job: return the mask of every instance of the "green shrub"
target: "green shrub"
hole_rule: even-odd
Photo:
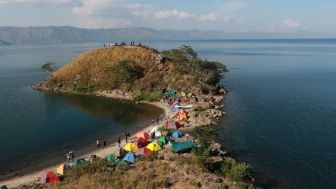
[[[151,102],[158,101],[161,97],[161,95],[159,91],[155,91],[156,90],[152,91],[141,91],[138,95],[134,97],[134,100],[138,102],[141,101],[146,101]]]
[[[131,84],[136,80],[141,78],[144,77],[144,71],[141,67],[137,66],[135,62],[126,60],[122,60],[124,61],[120,61],[109,69],[107,71],[110,76],[109,81],[110,79],[109,84],[112,88],[116,88],[122,85],[123,84]]]
[[[251,167],[249,164],[245,163],[238,163],[233,159],[226,159],[222,164],[220,168],[221,175],[228,177],[232,180],[234,181],[241,182],[246,181],[250,176],[250,171]]]

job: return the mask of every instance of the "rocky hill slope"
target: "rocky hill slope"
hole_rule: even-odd
[[[71,62],[55,72],[46,80],[39,84],[33,86],[33,88],[59,92],[88,93],[118,89],[133,95],[133,98],[140,94],[146,94],[147,97],[152,97],[152,100],[156,100],[155,97],[159,95],[160,90],[164,88],[171,88],[180,91],[184,91],[197,94],[206,94],[215,92],[217,84],[221,77],[221,72],[227,70],[223,64],[200,59],[190,46],[183,46],[174,50],[160,52],[151,48],[140,46],[116,46],[114,47],[98,48],[84,53],[74,58]]]

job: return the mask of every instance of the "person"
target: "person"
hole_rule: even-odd
[[[125,131],[124,133],[126,144],[128,140],[128,132]]]
[[[107,145],[107,141],[105,139],[103,142],[103,146],[106,147]]]
[[[72,151],[69,152],[70,161],[73,161],[75,157],[74,152]]]
[[[185,135],[187,139],[188,141],[189,139],[189,134],[187,132],[186,135]]]
[[[161,112],[160,116],[160,120],[162,123],[163,119],[163,114]]]
[[[152,120],[152,125],[155,125],[155,121],[153,117]]]
[[[160,121],[160,120],[159,116],[156,120],[157,122],[158,125]]]
[[[89,161],[95,161],[97,157],[95,154],[94,154],[90,156]]]
[[[118,137],[118,144],[119,148],[121,145],[121,139],[122,138]]]
[[[67,153],[66,156],[68,162],[72,161],[71,160],[69,153]]]
[[[96,143],[97,147],[100,147],[100,141],[97,139]]]

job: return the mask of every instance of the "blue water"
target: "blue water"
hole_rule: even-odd
[[[189,41],[149,42],[145,43],[160,49],[169,49],[184,44],[192,45],[202,58],[221,61],[227,65],[230,72],[226,73],[222,82],[231,90],[225,101],[225,109],[227,116],[216,128],[220,135],[220,140],[225,148],[236,158],[241,161],[247,161],[254,167],[253,172],[259,184],[265,188],[306,189],[313,189],[317,188],[328,189],[335,188],[336,178],[336,61],[336,40],[213,40],[211,41]],[[35,145],[47,143],[34,151],[40,156],[28,158],[42,160],[46,154],[40,152],[51,148],[50,153],[55,155],[54,146],[61,146],[62,151],[56,155],[63,154],[65,150],[77,145],[83,145],[90,142],[103,133],[124,130],[126,126],[133,128],[131,123],[146,122],[155,112],[149,113],[142,121],[141,110],[135,112],[134,120],[128,120],[126,116],[121,121],[115,118],[122,113],[115,110],[107,111],[116,105],[117,109],[122,109],[122,102],[110,102],[105,99],[93,99],[88,97],[58,96],[52,96],[30,90],[29,85],[44,78],[47,74],[40,71],[39,66],[49,60],[62,64],[68,61],[76,54],[100,44],[75,45],[0,47],[0,111],[0,136],[1,140],[0,149],[1,154],[20,154],[12,157],[25,157],[30,155],[29,151],[34,150]],[[7,145],[14,145],[18,150],[10,150]],[[52,141],[48,142],[54,135],[56,131],[58,135]],[[72,135],[78,128],[78,136]],[[133,103],[125,105],[135,107]],[[67,130],[74,127],[71,132]],[[5,146],[2,141],[7,141]],[[0,155],[0,164],[2,159]]]
[[[259,185],[265,188],[306,189],[331,189],[336,187],[336,40],[325,39],[303,40],[233,40],[189,41],[152,44],[162,49],[171,48],[177,45],[188,44],[195,48],[201,57],[211,60],[217,60],[226,64],[229,70],[222,81],[230,90],[225,101],[225,110],[228,114],[216,128],[220,135],[221,142],[231,155],[241,161],[246,161],[254,167],[253,173],[257,180]]]
[[[96,139],[105,140],[109,143],[115,141],[117,136],[121,136],[124,131],[132,132],[151,122],[152,116],[158,116],[161,110],[152,106],[136,104],[132,102],[85,96],[71,95],[61,95],[51,94],[35,91],[30,88],[31,84],[38,82],[47,77],[48,73],[42,71],[40,68],[45,62],[50,61],[56,62],[57,66],[62,66],[78,54],[92,48],[97,47],[97,44],[83,44],[77,45],[23,46],[12,46],[0,47],[0,145],[0,180],[16,175],[21,175],[26,172],[36,170],[65,160],[64,155],[70,150],[74,150],[75,154],[79,155],[95,148],[95,143]]]

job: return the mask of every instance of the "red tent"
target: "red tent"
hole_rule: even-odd
[[[175,130],[180,128],[182,126],[180,124],[173,120],[168,120],[166,123],[166,127],[170,129],[175,129]]]
[[[138,138],[138,145],[141,146],[146,146],[148,143],[146,139],[142,137]]]
[[[154,153],[152,151],[145,147],[143,148],[138,148],[137,155],[143,156],[147,157],[152,155]]]
[[[52,172],[45,172],[40,178],[40,183],[44,184],[45,183],[55,183],[60,181],[60,180],[56,174]]]

